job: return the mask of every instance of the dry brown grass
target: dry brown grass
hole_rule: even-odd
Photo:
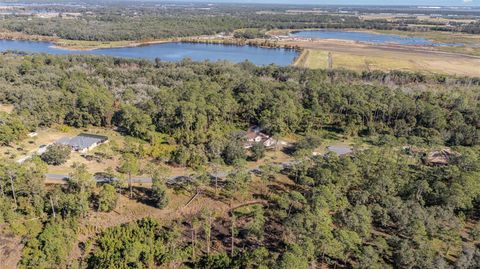
[[[196,197],[194,201],[187,206],[186,205],[192,196],[190,193],[174,193],[171,189],[168,192],[170,199],[169,205],[164,209],[159,209],[131,199],[124,195],[120,195],[117,205],[114,211],[108,213],[92,211],[87,218],[83,219],[81,225],[80,234],[69,259],[72,261],[81,257],[82,253],[79,248],[79,243],[92,239],[98,234],[107,228],[131,222],[148,217],[158,220],[161,223],[166,225],[175,220],[188,220],[193,216],[197,216],[203,209],[210,209],[214,210],[217,217],[223,217],[227,216],[229,205],[221,201],[215,200],[205,195],[200,195]]]
[[[0,112],[4,112],[9,114],[13,112],[14,108],[14,105],[8,104],[0,104]]]
[[[297,45],[304,48],[304,53],[295,64],[298,66],[313,68],[326,68],[327,64],[327,53],[332,51],[334,68],[345,68],[359,71],[372,70],[400,70],[416,72],[436,73],[463,76],[480,76],[480,57],[456,53],[452,53],[440,51],[433,48],[421,48],[392,45],[374,45],[360,44],[355,42],[334,40],[316,40],[312,41],[285,41],[290,45]]]
[[[435,17],[431,17],[427,15],[417,15],[416,18],[423,21],[428,22],[435,22],[448,23],[454,21],[454,22],[463,23],[469,23],[477,21],[473,19],[470,19],[445,18]],[[391,21],[399,21],[399,18],[404,17],[404,18],[413,16],[409,14],[401,16],[402,15],[396,14],[381,14],[374,13],[370,14],[367,14],[360,16],[361,19],[366,20],[376,20],[381,19]],[[415,24],[416,26],[420,26],[421,25]]]
[[[40,145],[47,145],[52,143],[60,138],[68,135],[68,133],[64,133],[58,130],[53,128],[38,130],[38,136],[32,138],[28,138],[18,142],[14,143],[8,147],[0,147],[0,155],[6,159],[17,160],[26,155],[31,155],[37,151]]]
[[[25,156],[30,156],[36,153],[41,145],[49,145],[64,137],[72,137],[80,133],[85,132],[96,134],[100,134],[108,136],[110,141],[121,147],[124,143],[124,137],[112,130],[94,127],[88,128],[78,129],[62,126],[56,126],[51,128],[43,129],[37,131],[38,135],[32,138],[28,138],[13,144],[8,147],[0,147],[0,155],[7,159],[17,160]],[[116,168],[120,161],[120,156],[113,155],[111,159],[92,160],[88,160],[82,156],[83,154],[76,152],[72,152],[68,161],[64,164],[60,166],[48,166],[48,173],[63,174],[68,174],[73,171],[72,165],[76,163],[85,164],[90,172],[92,173],[104,171],[109,167]],[[97,152],[101,152],[109,149],[111,143],[107,143],[105,147],[101,146],[85,154],[93,156]]]
[[[59,39],[55,37],[54,37],[38,35],[31,35],[23,33],[18,32],[14,32],[3,30],[0,33],[0,39],[19,40],[24,40],[43,41],[55,41]]]
[[[21,258],[21,251],[23,247],[23,244],[21,244],[21,238],[12,234],[4,232],[2,227],[0,225],[0,268],[11,269],[17,268],[17,264]]]

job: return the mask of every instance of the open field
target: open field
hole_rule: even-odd
[[[19,40],[40,41],[48,41],[53,42],[58,40],[58,38],[52,36],[32,35],[27,34],[18,32],[14,32],[2,30],[0,33],[0,39],[15,40]]]
[[[0,147],[0,154],[3,158],[10,159],[16,161],[21,158],[25,156],[30,156],[35,153],[41,145],[47,145],[52,143],[62,137],[69,135],[69,133],[64,132],[54,128],[50,128],[48,129],[38,130],[38,134],[36,137],[28,138],[13,144],[8,147]]]
[[[439,43],[449,44],[454,43],[461,44],[465,44],[465,46],[456,47],[450,46],[440,46],[435,48],[442,51],[450,52],[454,52],[480,56],[480,35],[468,34],[463,33],[443,32],[438,31],[416,32],[409,31],[387,30],[376,30],[371,32],[375,33],[388,34],[398,35],[402,36],[409,37],[425,38],[433,41]]]
[[[351,29],[343,29],[339,31],[363,32],[381,34],[400,35],[398,36],[417,38],[424,38],[432,41],[436,43],[451,44],[463,44],[466,46],[447,46],[425,47],[425,49],[464,54],[476,56],[480,56],[480,35],[462,33],[431,31],[420,31],[416,32],[412,31],[388,30],[373,30]],[[278,36],[285,36],[296,31],[314,31],[320,29],[279,29],[268,31],[266,34],[273,37]],[[314,42],[323,41],[329,41],[325,39],[323,40],[314,40]],[[349,42],[351,41],[340,40],[339,41]],[[382,45],[385,47],[390,45]]]
[[[460,43],[468,45],[472,45],[479,46],[480,44],[480,35],[469,34],[463,33],[445,32],[435,31],[425,31],[421,32],[421,31],[416,32],[412,31],[387,30],[370,30],[367,32],[386,34],[390,34],[403,36],[408,37],[419,37],[424,38],[440,43],[447,43],[445,44],[454,43]]]
[[[313,41],[284,41],[289,45],[296,45],[304,49],[303,53],[295,63],[295,65],[310,68],[327,68],[327,54],[331,51],[333,58],[333,67],[351,69],[359,71],[374,70],[400,70],[416,72],[418,71],[430,73],[436,73],[463,76],[480,76],[480,57],[456,53],[443,52],[429,48],[413,48],[404,46],[388,45],[374,45],[360,44],[355,42],[335,40],[315,40]]]
[[[25,157],[35,155],[41,145],[49,145],[64,137],[72,137],[82,132],[105,135],[109,137],[109,142],[117,145],[122,146],[124,142],[124,138],[116,132],[110,130],[98,128],[79,129],[69,128],[62,128],[62,126],[56,126],[58,127],[43,129],[37,131],[38,135],[34,137],[25,139],[8,147],[4,147],[0,148],[0,156],[16,161]],[[94,159],[89,160],[84,157],[86,155],[93,155],[98,151],[108,150],[109,144],[102,145],[85,154],[82,154],[78,152],[72,152],[68,161],[64,164],[60,166],[48,166],[48,173],[61,174],[68,174],[73,171],[72,165],[75,163],[79,163],[87,165],[89,171],[92,173],[104,171],[109,167],[115,168],[119,161],[118,157],[114,156],[111,158],[99,161]]]
[[[459,23],[468,23],[475,22],[475,19],[460,18],[451,17],[453,18],[434,17],[427,15],[419,15],[403,14],[391,13],[393,14],[379,13],[372,13],[359,16],[361,19],[366,21],[373,20],[386,20],[392,22],[413,17],[415,17],[419,20],[427,22],[442,23],[456,22]]]
[[[133,47],[164,43],[174,41],[169,39],[153,40],[129,41],[94,41],[72,40],[61,39],[56,41],[54,47],[63,49],[72,50],[84,50],[89,51],[87,50],[101,49],[112,48]]]

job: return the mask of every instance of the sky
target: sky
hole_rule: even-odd
[[[480,0],[404,0],[400,1],[396,0],[194,0],[189,2],[219,2],[251,3],[290,4],[314,4],[323,5],[327,4],[336,5],[417,5],[440,6],[480,6]]]

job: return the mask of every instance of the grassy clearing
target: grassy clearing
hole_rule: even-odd
[[[454,53],[462,53],[476,56],[480,56],[480,47],[475,47],[477,48],[471,47],[439,47],[438,49],[442,51]],[[480,41],[479,39],[479,43],[480,45]]]
[[[130,47],[134,47],[154,44],[165,43],[174,41],[174,39],[149,40],[125,41],[93,41],[73,40],[69,40],[61,39],[55,42],[55,47],[57,48],[71,50],[89,50],[100,49],[113,48]]]
[[[480,56],[480,35],[467,34],[463,33],[442,32],[436,31],[421,32],[417,32],[393,30],[377,30],[372,32],[387,34],[393,34],[408,37],[426,38],[435,42],[440,43],[450,44],[455,43],[464,44],[466,45],[462,47],[442,46],[436,48],[439,50],[449,52],[462,53],[472,55]]]
[[[0,30],[0,39],[15,40],[21,40],[42,41],[54,41],[58,40],[58,38],[50,36],[32,35],[27,34],[19,32],[13,32],[4,30]]]
[[[11,234],[6,229],[4,230],[2,225],[0,225],[0,259],[2,262],[2,268],[17,268],[17,265],[20,260],[23,246],[22,241],[22,237]]]
[[[8,104],[0,104],[0,112],[4,112],[9,114],[13,112],[14,108],[14,105]]]
[[[365,21],[377,20],[381,19],[386,20],[392,22],[404,20],[404,19],[413,16],[411,15],[389,14],[383,14],[371,13],[373,14],[368,14],[360,16],[361,19]],[[448,22],[469,23],[477,21],[474,19],[468,19],[448,18],[436,17],[432,17],[428,15],[416,15],[415,17],[423,22],[450,23]],[[421,26],[418,24],[411,24],[414,26]]]
[[[358,71],[379,70],[399,70],[417,72],[437,73],[459,75],[480,76],[480,69],[478,68],[480,60],[473,60],[437,57],[426,53],[421,55],[396,52],[390,52],[386,51],[375,53],[359,50],[350,52],[332,51],[333,61],[333,68],[340,68],[350,69]],[[304,54],[301,61],[297,61],[296,65],[309,68],[318,69],[323,69],[327,67],[327,59],[328,51],[324,50],[309,49]]]
[[[115,154],[113,148],[118,147],[122,148],[125,143],[125,137],[114,131],[109,129],[94,127],[79,129],[67,128],[67,132],[63,134],[62,138],[66,136],[71,137],[83,132],[95,134],[104,135],[109,138],[108,143],[101,145],[86,153],[81,153],[73,151],[72,152],[69,159],[65,164],[58,166],[48,166],[48,173],[61,174],[68,174],[74,171],[72,167],[75,164],[85,164],[90,173],[102,172],[110,168],[114,170],[121,162],[121,156]],[[109,157],[103,158],[95,158],[96,153],[101,153]],[[91,156],[91,159],[88,159],[84,156]]]
[[[50,128],[48,129],[39,130],[37,136],[32,138],[28,138],[13,144],[7,147],[0,147],[0,154],[3,158],[8,159],[15,161],[26,155],[31,155],[36,152],[41,145],[47,145],[52,143],[62,137],[69,135],[68,133],[59,130],[54,128]]]
[[[476,35],[463,33],[443,32],[438,31],[416,32],[410,31],[388,30],[376,30],[372,32],[387,34],[391,34],[403,36],[408,37],[416,37],[425,38],[436,42],[449,44],[452,43],[462,43],[468,45],[478,45],[480,41],[480,35]]]
[[[93,155],[97,152],[111,152],[111,146],[115,145],[119,146],[123,146],[124,142],[124,137],[117,133],[111,130],[100,128],[93,128],[77,129],[60,125],[55,127],[39,130],[36,132],[39,134],[35,137],[25,139],[8,147],[0,147],[0,155],[7,159],[14,161],[21,159],[26,156],[31,156],[35,154],[41,145],[49,145],[64,137],[72,137],[83,132],[105,135],[109,137],[109,143],[102,145],[87,153],[87,155]],[[77,152],[72,152],[68,162],[60,166],[48,166],[48,173],[69,174],[72,170],[71,166],[75,163],[79,163],[86,164],[91,173],[104,171],[109,167],[115,168],[120,161],[118,156],[113,156],[112,158],[99,161],[95,160],[88,160],[79,153]]]
[[[24,139],[7,147],[0,147],[0,156],[11,161],[16,161],[22,159],[27,156],[32,156],[36,154],[41,145],[49,145],[62,138],[67,137],[73,137],[81,133],[89,133],[93,134],[104,135],[109,138],[108,142],[97,147],[85,153],[81,153],[72,151],[69,158],[66,163],[58,166],[49,165],[47,173],[67,175],[74,171],[73,164],[82,164],[86,165],[88,171],[93,174],[97,172],[104,172],[110,168],[114,170],[122,164],[122,156],[116,150],[124,148],[128,138],[113,130],[99,127],[74,128],[63,125],[58,125],[50,128],[41,129],[37,131],[38,136]],[[155,162],[150,158],[142,158],[139,160],[141,169],[140,173],[133,176],[142,177],[148,177],[147,168]],[[176,176],[193,174],[194,170],[183,167],[172,167],[169,167],[169,175]]]
[[[72,40],[68,40],[62,39],[56,42],[56,47],[63,48],[63,49],[82,50],[89,50],[101,48],[110,48],[115,47],[126,46],[130,44],[132,42],[124,41],[108,41],[104,42],[100,41],[90,41]]]
[[[359,71],[374,70],[409,70],[416,71],[415,65],[409,59],[394,59],[387,56],[384,57],[380,56],[370,56],[358,54],[338,52],[332,52],[333,62],[334,68],[340,68],[351,69]],[[317,69],[323,69],[327,68],[328,51],[319,50],[308,50],[308,52],[303,60],[300,64],[302,66]]]

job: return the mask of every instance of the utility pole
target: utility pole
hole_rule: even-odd
[[[332,83],[333,85],[334,80],[333,63],[333,57],[331,52],[328,52],[327,61],[327,74],[330,79],[330,83]]]
[[[205,234],[207,246],[207,255],[210,255],[211,241],[211,226],[210,219],[207,219],[208,223],[205,225],[208,225],[207,230],[206,228]]]
[[[192,260],[195,261],[195,238],[196,240],[195,236],[196,236],[194,227],[193,226],[193,222],[192,220],[191,227],[192,225],[191,230],[191,236],[192,252]]]
[[[234,255],[234,248],[235,232],[235,216],[233,210],[231,213],[231,255],[232,259]]]
[[[4,186],[2,181],[0,181],[0,192],[2,196],[3,199],[5,197]]]
[[[16,194],[14,186],[14,182],[12,173],[9,171],[8,173],[11,185],[11,188],[14,201],[15,205],[15,209],[17,209],[18,205],[17,203]]]
[[[130,200],[133,196],[133,192],[132,179],[131,172],[128,173],[129,180],[129,184],[130,196],[129,194],[130,198]]]
[[[218,178],[219,168],[217,164],[215,162],[213,165],[213,169],[215,180],[215,198],[218,198]]]
[[[331,52],[328,52],[327,61],[327,69],[328,71],[332,71],[333,67],[333,57]]]
[[[52,197],[50,194],[49,201],[50,199],[50,204],[52,209],[53,217],[56,218],[56,214],[55,209],[52,198]]]

